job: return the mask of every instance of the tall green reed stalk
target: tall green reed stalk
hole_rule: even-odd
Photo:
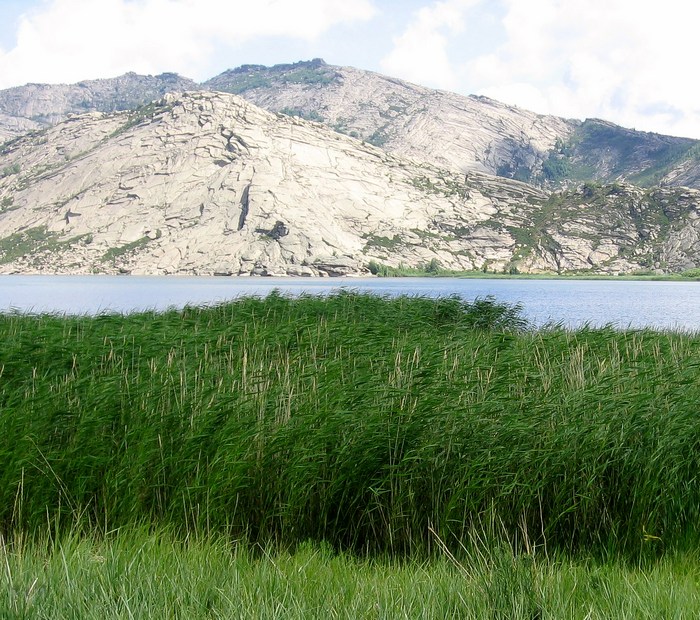
[[[357,551],[403,553],[458,552],[477,539],[505,540],[517,549],[590,549],[618,553],[662,550],[696,540],[700,503],[700,426],[698,422],[700,341],[697,336],[643,331],[528,329],[517,309],[488,300],[388,298],[345,292],[326,297],[244,299],[216,307],[123,316],[71,317],[0,316],[3,346],[0,356],[0,527],[3,532],[86,529],[107,531],[135,523],[171,527],[182,533],[220,533],[258,543],[292,545],[310,539]]]

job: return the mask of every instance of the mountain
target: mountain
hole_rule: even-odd
[[[700,191],[687,188],[641,188],[625,183],[591,184],[556,192],[479,171],[465,172],[392,153],[318,123],[286,114],[268,112],[234,94],[196,91],[166,96],[134,111],[91,112],[15,138],[0,148],[0,271],[7,273],[106,273],[280,275],[339,275],[364,273],[380,264],[505,271],[589,271],[612,273],[646,270],[673,271],[700,266]],[[539,127],[530,134],[558,138]],[[555,119],[552,126],[567,126]]]
[[[461,95],[430,89],[368,71],[329,65],[320,59],[274,66],[246,65],[223,73],[202,84],[206,88],[239,94],[266,109],[322,122],[341,132],[360,138],[386,150],[457,171],[476,170],[540,185],[555,186],[577,184],[584,181],[628,181],[645,187],[659,184],[700,188],[700,141],[631,130],[601,120],[591,119],[583,122],[536,114],[483,97]]]
[[[700,187],[700,141],[631,130],[597,119],[581,121],[536,114],[483,97],[467,96],[430,89],[372,72],[326,64],[322,59],[272,66],[244,65],[199,84],[171,73],[145,77],[130,73],[114,79],[86,81],[75,85],[29,85],[0,91],[0,142],[66,119],[68,115],[88,111],[106,112],[136,108],[161,97],[166,93],[204,89],[238,94],[268,110],[323,123],[340,133],[356,137],[390,152],[457,172],[476,171],[511,178],[550,189],[573,187],[590,180],[607,183],[624,181],[648,188],[656,185]]]
[[[44,128],[66,119],[71,114],[79,114],[91,111],[108,112],[133,109],[159,99],[166,93],[198,89],[195,82],[172,73],[166,73],[156,76],[142,76],[132,72],[116,78],[84,81],[71,85],[30,84],[0,91],[0,143],[27,132]]]
[[[208,89],[239,94],[266,109],[321,122],[336,130],[392,152],[460,172],[471,170],[515,178],[519,171],[539,168],[559,141],[566,140],[575,128],[575,123],[554,117],[544,117],[481,97],[469,97],[422,87],[367,71],[328,65],[318,58],[313,61],[270,67],[247,65],[226,72],[202,84]]]

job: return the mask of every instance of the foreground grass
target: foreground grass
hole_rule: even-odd
[[[516,310],[487,300],[467,303],[457,299],[381,298],[344,292],[328,297],[247,299],[213,308],[102,317],[0,316],[0,618],[240,617],[245,618],[691,618],[700,608],[699,580],[700,466],[700,339],[698,335],[604,329],[529,331]]]
[[[269,552],[236,545],[221,538],[179,541],[168,531],[149,532],[133,528],[101,538],[67,535],[58,544],[45,537],[32,541],[16,539],[13,544],[0,546],[0,618],[72,618],[109,620],[113,618],[302,618],[404,618],[599,619],[693,618],[700,607],[699,559],[697,554],[678,554],[645,566],[513,555],[509,549],[500,548],[467,556],[458,565],[444,556],[428,562],[362,558],[333,552],[325,545],[303,544],[293,552]]]
[[[492,549],[505,542],[517,552],[594,553],[603,558],[653,557],[696,544],[700,519],[700,424],[696,410],[700,397],[700,338],[691,335],[599,329],[526,331],[516,311],[485,300],[472,304],[455,299],[387,299],[341,292],[328,298],[287,299],[276,295],[209,308],[166,313],[72,318],[0,316],[0,530],[6,537],[43,532],[105,532],[142,523],[169,528],[179,537],[221,535],[251,544],[291,546],[312,540],[342,551],[418,558],[458,552],[478,533]]]

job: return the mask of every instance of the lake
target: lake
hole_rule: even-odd
[[[384,295],[460,296],[468,300],[492,295],[499,301],[521,304],[525,316],[536,325],[559,321],[569,327],[611,324],[620,328],[652,327],[661,329],[700,330],[700,283],[645,281],[422,278],[262,278],[124,276],[9,276],[0,276],[0,312],[18,312],[74,314],[118,313],[218,303],[238,297],[252,295],[263,296],[276,289],[285,294],[323,294],[342,288],[371,292]]]

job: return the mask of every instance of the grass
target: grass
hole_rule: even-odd
[[[110,248],[105,252],[101,258],[101,262],[112,262],[129,254],[137,252],[147,246],[151,240],[147,235],[136,240],[120,246]]]
[[[519,548],[534,545],[569,552],[592,550],[602,555],[653,553],[695,542],[700,494],[694,479],[700,462],[700,434],[695,405],[700,399],[700,339],[689,335],[588,329],[525,331],[517,310],[488,300],[400,298],[393,300],[343,292],[326,298],[287,299],[278,295],[211,308],[166,313],[72,318],[3,316],[0,325],[4,346],[0,355],[0,527],[3,532],[84,529],[106,531],[144,522],[174,528],[177,533],[220,533],[255,544],[293,545],[308,539],[355,552],[430,556],[437,536],[454,553],[474,531],[487,531]]]
[[[698,557],[700,434],[696,405],[700,400],[700,335],[645,331],[529,329],[516,308],[489,300],[386,298],[343,291],[326,297],[243,299],[216,307],[118,316],[79,317],[0,315],[0,604],[0,617],[317,617],[333,612],[337,617],[606,618],[691,617],[699,604]]]
[[[304,543],[292,551],[273,551],[263,548],[253,549],[222,538],[191,538],[179,541],[170,531],[133,528],[111,533],[106,537],[67,535],[59,543],[46,537],[0,545],[0,616],[7,618],[68,618],[95,619],[168,617],[199,618],[311,619],[316,618],[444,618],[529,620],[533,618],[624,619],[692,618],[700,606],[700,588],[697,579],[698,554],[675,554],[648,566],[613,564],[557,557],[515,556],[510,549],[499,548],[470,555],[458,564],[443,556],[428,562],[370,558],[338,553],[323,545]]]
[[[38,227],[28,228],[0,239],[0,265],[10,263],[20,258],[30,256],[33,262],[39,260],[42,254],[58,253],[86,239],[88,235],[80,235],[60,241],[58,233],[48,231],[46,225]]]

